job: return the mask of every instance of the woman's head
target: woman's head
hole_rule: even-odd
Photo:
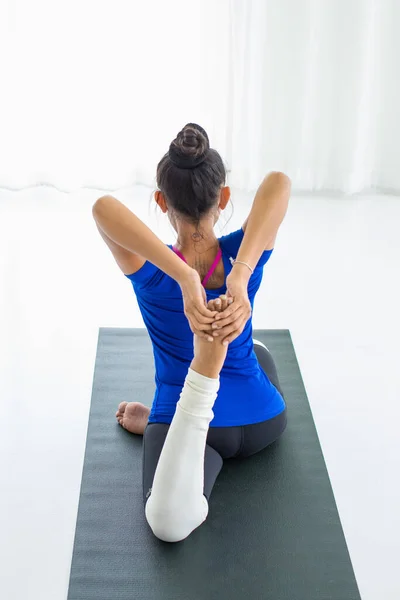
[[[173,221],[177,218],[197,226],[204,217],[208,217],[213,214],[217,217],[219,209],[224,209],[229,199],[229,188],[225,188],[226,172],[222,159],[217,151],[210,148],[208,136],[204,129],[198,125],[189,122],[178,134],[171,144],[169,150],[160,161],[157,168],[157,185],[160,191],[156,193],[156,201],[165,213],[169,211]]]

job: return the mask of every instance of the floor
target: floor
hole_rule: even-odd
[[[143,325],[129,282],[119,273],[92,222],[91,204],[101,194],[92,189],[66,195],[51,188],[41,187],[15,193],[0,190],[0,465],[1,596],[7,600],[62,600],[66,598],[83,460],[98,326],[139,327]],[[363,600],[399,600],[398,559],[400,555],[400,454],[398,426],[400,415],[399,320],[400,198],[387,196],[341,197],[294,196],[255,305],[254,327],[290,329],[312,408]],[[151,189],[139,188],[114,192],[152,226],[165,242],[172,240],[172,230],[150,204]],[[234,193],[235,212],[223,232],[239,227],[250,206],[250,196]]]

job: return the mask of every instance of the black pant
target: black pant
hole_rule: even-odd
[[[208,500],[217,477],[223,465],[223,459],[250,456],[265,448],[277,440],[286,428],[287,418],[286,409],[281,413],[272,419],[258,423],[249,425],[228,427],[210,427],[207,438],[204,466],[204,494]],[[143,494],[145,503],[151,489],[159,457],[170,425],[162,423],[149,423],[144,433],[143,454]],[[255,345],[254,349],[260,365],[277,390],[282,394],[275,365],[271,355],[268,350],[261,346]]]

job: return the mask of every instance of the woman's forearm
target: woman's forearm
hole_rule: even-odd
[[[275,172],[269,174],[263,181],[257,191],[249,217],[246,225],[244,237],[237,256],[237,261],[244,261],[254,268],[265,249],[272,248],[275,240],[276,235],[286,213],[290,195],[291,183],[289,178],[282,173]]]
[[[105,196],[98,199],[93,207],[93,216],[99,228],[114,242],[127,250],[144,258],[159,268],[165,273],[180,283],[192,274],[192,269],[180,259],[133,213],[123,204],[112,196]]]

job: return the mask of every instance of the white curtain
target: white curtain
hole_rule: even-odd
[[[177,132],[188,121],[198,122],[208,130],[212,145],[220,151],[229,169],[229,184],[242,189],[254,189],[267,171],[277,168],[290,174],[295,190],[338,190],[351,193],[373,188],[400,190],[397,142],[400,138],[400,92],[398,63],[400,54],[400,4],[399,0],[110,0],[0,0],[0,187],[16,189],[45,183],[67,192],[84,186],[112,190],[138,183],[153,185],[156,165]]]

